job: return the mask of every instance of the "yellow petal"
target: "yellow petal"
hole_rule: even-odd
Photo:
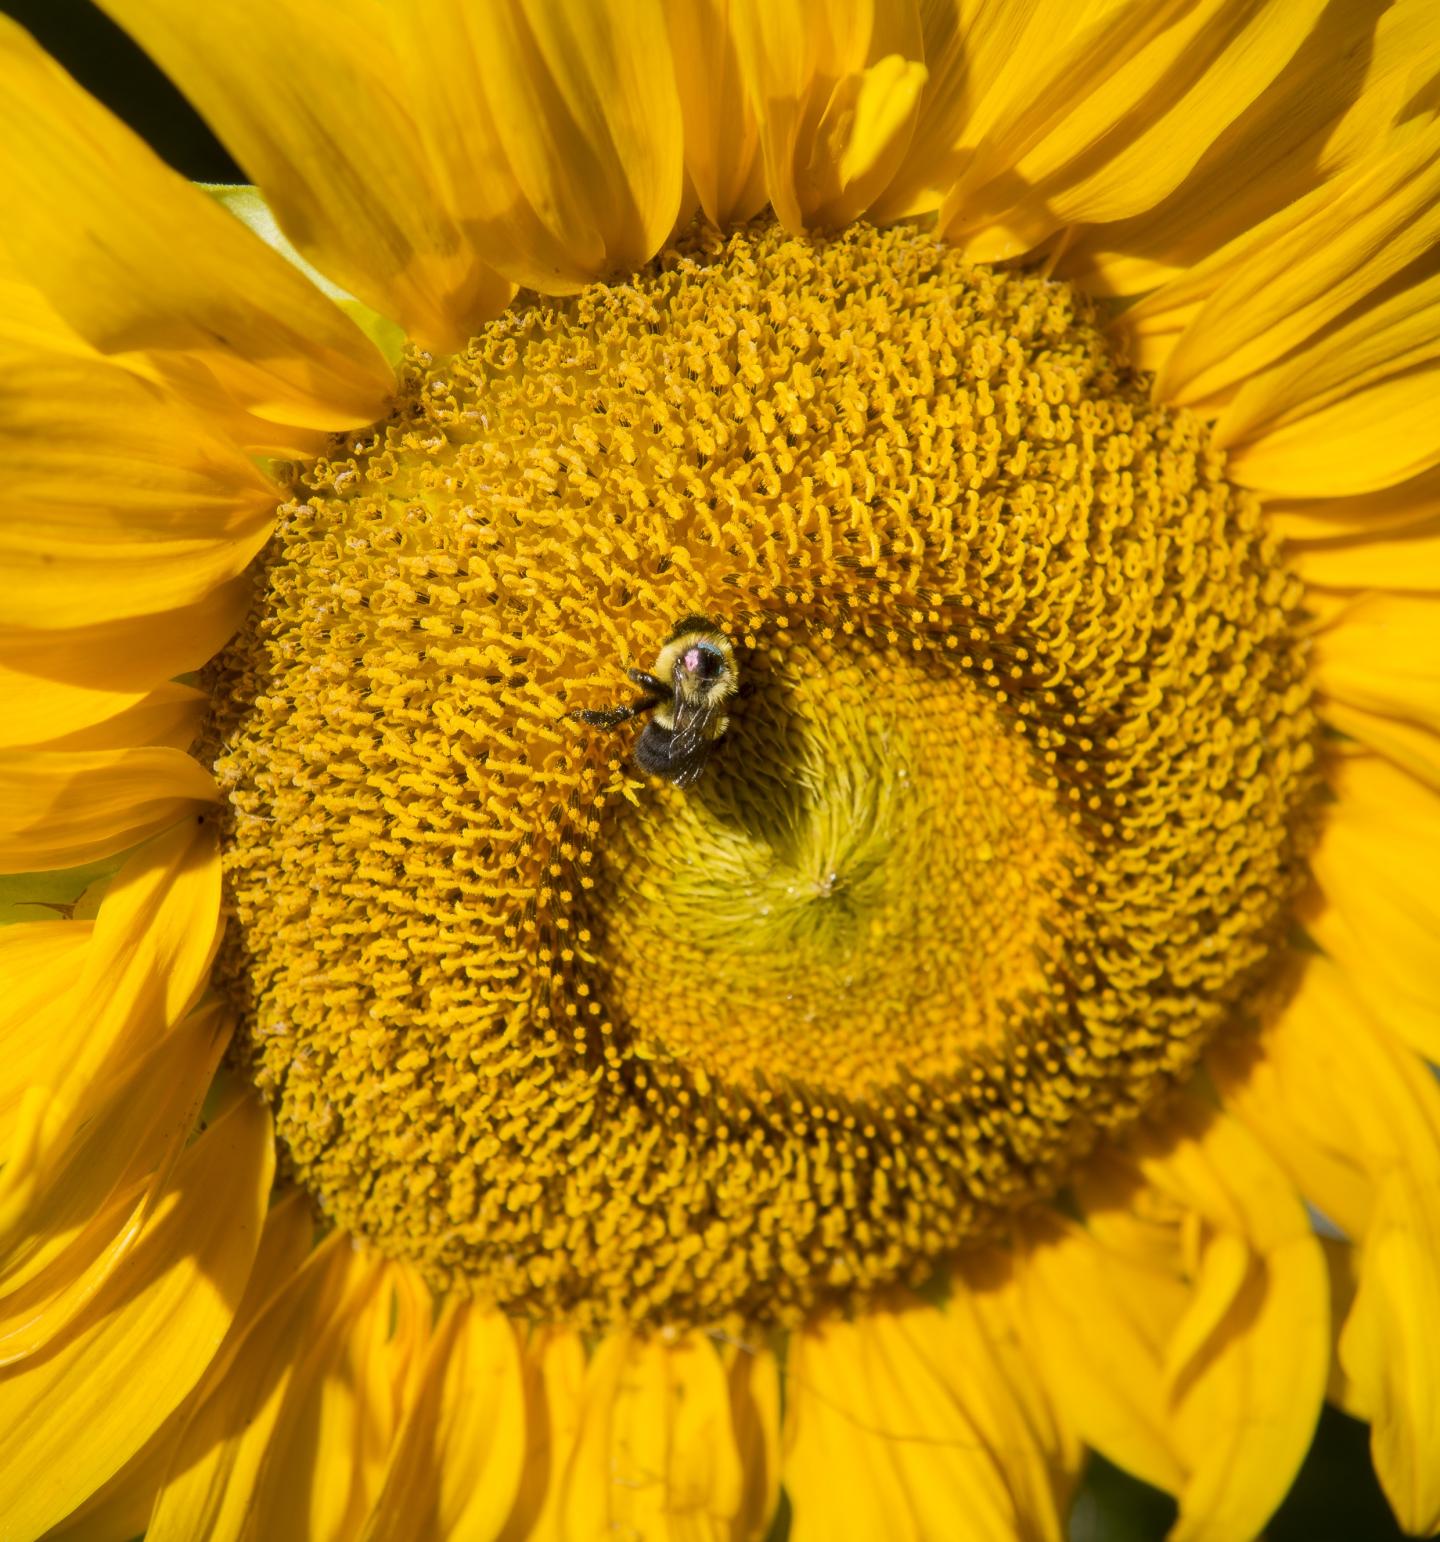
[[[338,306],[373,343],[393,369],[398,369],[405,347],[406,331],[399,323],[383,315],[330,280],[303,257],[280,228],[271,209],[257,188],[249,184],[202,184],[203,189],[265,243],[301,272]],[[244,435],[234,435],[245,443]]]
[[[237,446],[219,439],[166,391],[97,355],[39,349],[0,341],[0,451],[9,470],[0,494],[0,624],[55,628],[174,608],[205,599],[219,585],[235,578],[268,537],[278,490]]]
[[[181,684],[167,683],[140,697],[101,722],[49,740],[43,747],[51,750],[114,749],[147,745],[159,745],[186,751],[197,739],[209,707],[209,696],[204,692]]]
[[[921,56],[927,72],[910,140],[899,169],[868,211],[871,220],[880,223],[935,211],[984,136],[997,109],[996,97],[1012,83],[1006,67],[1018,58],[1036,63],[1038,50],[1047,52],[1067,37],[1072,19],[1035,0],[1016,0],[1001,6],[978,0],[932,0],[918,8],[922,37]]]
[[[373,1436],[394,1418],[398,1385],[409,1373],[408,1359],[423,1343],[408,1320],[416,1306],[391,1267],[362,1257],[344,1235],[336,1233],[261,1312],[227,1370],[198,1404],[175,1452],[147,1533],[148,1542],[188,1542],[201,1536],[213,1542],[242,1537],[320,1542],[355,1534],[374,1496],[373,1482],[379,1473]],[[396,1311],[396,1332],[384,1336]]]
[[[577,1437],[566,1473],[561,1508],[561,1531],[570,1542],[606,1542],[618,1532],[658,1538],[728,1539],[741,1506],[744,1487],[732,1421],[727,1374],[715,1347],[698,1332],[671,1341],[612,1332],[598,1344],[586,1373]]]
[[[952,1287],[942,1309],[956,1346],[947,1364],[965,1368],[964,1381],[981,1404],[979,1416],[984,1424],[1001,1432],[992,1442],[1004,1465],[1021,1514],[1038,1533],[1046,1531],[1051,1513],[1065,1515],[1086,1458],[1080,1439],[1048,1392],[1031,1332],[1019,1276],[1023,1255],[1007,1244],[983,1249],[970,1249],[952,1263]]]
[[[1279,1161],[1309,1200],[1350,1236],[1358,1239],[1368,1228],[1377,1185],[1391,1171],[1402,1168],[1440,1183],[1440,1087],[1418,1059],[1391,1038],[1343,971],[1328,958],[1304,956],[1293,993],[1278,1016],[1259,1036],[1222,1043],[1210,1055],[1212,1073],[1225,1101]]]
[[[1325,721],[1332,727],[1424,782],[1436,792],[1440,792],[1440,736],[1430,729],[1411,720],[1379,714],[1331,699],[1323,704]]]
[[[852,1323],[820,1324],[791,1340],[788,1370],[790,1391],[786,1483],[795,1504],[796,1535],[853,1537],[902,1535],[1061,1539],[1068,1483],[1058,1482],[1047,1432],[1033,1423],[1034,1409],[1011,1382],[988,1329],[997,1300],[986,1301],[1003,1283],[975,1287],[957,1276],[943,1311],[906,1301],[867,1310]],[[870,1507],[896,1494],[904,1496],[889,1526],[873,1527]]]
[[[519,1495],[497,1542],[563,1542],[560,1519],[565,1477],[579,1432],[585,1372],[585,1352],[578,1334],[563,1327],[536,1328],[524,1348],[522,1368],[524,1382],[526,1451]]]
[[[1342,1313],[1340,1390],[1348,1411],[1373,1423],[1372,1442],[1380,1479],[1407,1531],[1429,1534],[1440,1522],[1440,1483],[1434,1458],[1440,1439],[1440,1396],[1429,1327],[1440,1308],[1440,1229],[1434,1224],[1432,1196],[1440,1189],[1440,1087],[1428,1065],[1399,1045],[1366,1008],[1361,996],[1337,966],[1321,956],[1306,960],[1298,991],[1257,1043],[1225,1045],[1212,1053],[1212,1068],[1225,1100],[1273,1152],[1308,1198],[1361,1245],[1345,1255],[1355,1277]]]
[[[125,749],[135,745],[166,745],[173,749],[188,749],[196,740],[210,705],[210,696],[187,685],[161,685],[107,720],[48,741],[43,749]]]
[[[917,1542],[923,1533],[891,1446],[898,1441],[916,1442],[932,1434],[909,1422],[897,1428],[892,1418],[880,1417],[862,1356],[861,1334],[856,1325],[838,1320],[822,1322],[792,1336],[786,1350],[787,1400],[784,1484],[793,1504],[791,1542],[847,1542],[882,1537],[898,1542]]]
[[[1082,230],[1066,248],[1055,272],[1092,291],[1129,295],[1153,288],[1202,263],[1205,258],[1373,151],[1386,129],[1401,114],[1416,84],[1435,71],[1440,55],[1440,17],[1429,0],[1401,0],[1378,16],[1369,6],[1328,7],[1288,65],[1255,102],[1221,134],[1187,178],[1162,203],[1131,218]]]
[[[218,1061],[229,1038],[229,1022],[214,1010],[197,1012],[150,1053],[113,1080],[75,1140],[26,1197],[24,1208],[0,1206],[0,1366],[35,1353],[54,1341],[121,1264],[141,1233],[197,1120]]]
[[[1431,409],[1440,377],[1440,275],[1434,275],[1369,308],[1242,386],[1213,429],[1212,442],[1227,451],[1231,479],[1266,493],[1304,498],[1376,491],[1424,473],[1440,462],[1440,425]]]
[[[1206,304],[1173,349],[1155,383],[1157,399],[1179,405],[1202,405],[1224,400],[1228,392],[1317,336],[1325,326],[1368,297],[1433,246],[1440,231],[1440,132],[1403,135],[1384,156],[1373,156],[1245,234],[1174,285],[1140,302],[1126,324],[1131,331],[1190,297],[1207,295]]]
[[[453,349],[508,303],[512,289],[482,260],[447,200],[416,124],[426,107],[426,82],[397,73],[394,52],[385,46],[385,28],[414,23],[377,5],[321,0],[298,7],[286,0],[218,0],[198,16],[193,7],[168,0],[104,0],[104,8],[140,42],[191,99],[263,194],[286,235],[320,271],[430,348]],[[431,68],[443,72],[448,62],[437,52]]]
[[[10,197],[29,211],[6,231],[7,252],[19,272],[40,290],[69,325],[98,349],[163,373],[172,354],[203,363],[244,408],[266,419],[335,431],[378,417],[393,383],[390,371],[368,340],[317,290],[200,191],[163,165],[139,140],[74,84],[12,21],[0,18],[0,168]]]
[[[142,1447],[198,1382],[235,1314],[255,1255],[273,1170],[273,1137],[269,1117],[256,1098],[237,1099],[186,1152],[142,1234],[102,1289],[48,1353],[0,1372],[0,1426],[8,1433],[0,1448],[0,1535],[37,1538],[98,1488]]]
[[[1027,1226],[1021,1290],[1046,1382],[1063,1415],[1089,1445],[1152,1485],[1177,1494],[1185,1484],[1185,1470],[1171,1432],[1162,1362],[1167,1331],[1183,1310],[1184,1290],[1174,1274],[1099,1245],[1083,1228],[1057,1221]]]
[[[1132,1140],[1129,1158],[1114,1150],[1076,1184],[1089,1229],[1059,1224],[1032,1240],[1023,1280],[1052,1391],[1084,1437],[1118,1463],[1177,1494],[1181,1507],[1174,1538],[1254,1536],[1283,1497],[1306,1450],[1327,1382],[1329,1327],[1326,1266],[1303,1207],[1281,1171],[1238,1123],[1187,1104],[1174,1108],[1164,1131],[1140,1131]],[[1133,1178],[1124,1182],[1125,1163],[1133,1162]]]
[[[501,1313],[454,1301],[446,1307],[430,1343],[417,1392],[392,1449],[381,1492],[364,1531],[365,1542],[405,1542],[416,1536],[485,1538],[497,1535],[512,1509],[518,1493],[526,1446],[526,1428],[519,1346],[515,1328]]]
[[[549,293],[569,293],[597,277],[630,271],[647,261],[663,244],[679,213],[684,180],[683,125],[660,0],[604,0],[578,7],[561,0],[526,0],[501,6],[470,6],[459,0],[419,0],[395,13],[392,41],[400,59],[425,83],[421,101],[412,104],[426,148],[445,189],[445,203],[486,261],[513,281]]]
[[[1433,470],[1389,488],[1362,495],[1315,499],[1266,499],[1266,515],[1285,538],[1300,542],[1327,542],[1344,537],[1376,537],[1402,534],[1413,528],[1440,519],[1440,474]]]
[[[919,14],[914,4],[877,5],[874,0],[829,0],[821,7],[802,0],[745,0],[734,12],[735,39],[747,94],[760,128],[767,191],[777,217],[791,231],[841,227],[859,217],[884,190],[901,165],[918,118],[921,93],[926,80]]]
[[[940,227],[973,260],[990,261],[1021,255],[1064,226],[1121,220],[1157,203],[1176,188],[1218,136],[1267,88],[1301,46],[1324,7],[1310,1],[1258,8],[1231,0],[1203,0],[1192,5],[1084,7],[1085,24],[1012,101],[1012,105],[941,207]]]
[[[6,1224],[18,1227],[53,1172],[64,1163],[76,1134],[105,1098],[109,1083],[134,1057],[144,1054],[184,1017],[205,984],[220,932],[220,862],[214,834],[185,824],[137,850],[107,888],[73,990],[59,996],[47,1014],[56,1018],[54,1042],[71,1046],[69,1054],[46,1061],[43,1079],[26,1090],[15,1116],[15,1134],[0,1181]]]
[[[1338,1346],[1344,1323],[1351,1313],[1359,1282],[1359,1249],[1346,1239],[1322,1236],[1321,1241],[1329,1271],[1332,1312],[1332,1349],[1330,1375],[1327,1391],[1327,1401],[1353,1418],[1364,1420],[1353,1389],[1340,1360]]]
[[[1185,1104],[1171,1118],[1184,1131],[1178,1139],[1143,1135],[1135,1142],[1140,1171],[1155,1187],[1192,1212],[1209,1234],[1202,1240],[1197,1284],[1186,1316],[1198,1316],[1205,1331],[1172,1366],[1173,1431],[1188,1467],[1174,1539],[1254,1535],[1284,1496],[1308,1448],[1325,1390],[1329,1353],[1328,1275],[1304,1207],[1279,1167],[1238,1123]],[[1226,1307],[1216,1312],[1210,1272],[1219,1274]],[[1173,1340],[1184,1343],[1190,1326],[1182,1317]],[[1240,1247],[1250,1256],[1241,1265],[1234,1254]]]
[[[1334,758],[1327,771],[1335,796],[1311,863],[1322,899],[1304,918],[1309,932],[1337,962],[1387,1027],[1432,1062],[1440,1060],[1440,904],[1433,876],[1440,867],[1440,799],[1420,783],[1376,755],[1358,754]]]
[[[88,622],[126,617],[205,603],[216,590],[242,574],[269,537],[268,517],[242,539],[206,540],[142,540],[86,545],[40,527],[28,532],[13,528],[0,542],[0,581],[6,588],[0,624],[19,627],[82,627]]]
[[[176,749],[141,747],[116,750],[60,751],[9,751],[0,756],[0,872],[19,872],[78,865],[124,849],[218,801],[219,794],[212,777],[200,764]]]
[[[1440,593],[1440,519],[1431,519],[1388,530],[1379,527],[1367,533],[1339,535],[1329,540],[1306,539],[1290,540],[1285,551],[1288,562],[1308,586],[1346,591],[1374,589]]]
[[[19,628],[0,626],[0,749],[40,744],[112,718],[136,705],[163,683],[199,666],[216,653],[243,619],[253,589],[248,575],[226,585],[199,603],[158,614],[122,617],[70,628]]]
[[[8,1151],[14,1136],[21,1100],[30,1087],[44,1081],[57,1058],[65,1058],[86,1027],[65,1002],[75,989],[93,931],[93,921],[42,921],[0,927],[0,1042],[5,1048],[0,1060],[0,1153]]]
[[[736,1540],[768,1538],[779,1502],[781,1467],[781,1405],[780,1370],[776,1354],[762,1344],[739,1342],[730,1345],[729,1395],[744,1492],[731,1533]]]
[[[1440,1346],[1433,1328],[1440,1305],[1440,1218],[1436,1215],[1434,1173],[1414,1174],[1397,1168],[1380,1184],[1374,1215],[1361,1250],[1359,1288],[1339,1342],[1340,1357],[1357,1411],[1372,1423],[1372,1451],[1379,1479],[1404,1531],[1427,1536],[1440,1527]]]
[[[380,1489],[404,1411],[413,1400],[423,1366],[433,1312],[431,1293],[407,1265],[396,1263],[383,1267],[356,1306],[353,1324],[341,1341],[337,1358],[324,1372],[323,1412],[314,1453],[303,1453],[293,1439],[284,1439],[277,1457],[269,1457],[256,1496],[258,1507],[289,1512],[288,1497],[312,1485],[308,1536],[353,1538],[371,1510]],[[301,1412],[302,1428],[310,1417]]]
[[[198,1406],[227,1372],[255,1320],[300,1268],[311,1249],[313,1225],[307,1197],[292,1188],[275,1200],[266,1214],[256,1256],[239,1306],[222,1342],[189,1400],[175,1410],[136,1455],[51,1533],[81,1542],[126,1542],[143,1533],[193,1407]]]
[[[0,442],[7,473],[0,487],[0,506],[12,519],[25,511],[27,532],[38,519],[49,532],[89,544],[121,540],[243,537],[274,508],[279,491],[240,450],[208,431],[166,391],[105,359],[0,347]]]
[[[665,11],[683,118],[686,169],[708,220],[724,229],[753,217],[765,205],[764,164],[760,149],[758,127],[746,97],[737,55],[732,20],[736,0],[666,0]]]
[[[1434,663],[1440,652],[1440,594],[1433,598],[1365,594],[1342,608],[1314,635],[1313,674],[1322,694],[1319,706],[1325,720],[1357,737],[1383,752],[1395,737],[1393,726],[1387,735],[1386,725],[1409,725],[1433,739],[1440,734],[1440,674]],[[1421,746],[1411,734],[1411,755]],[[1440,755],[1436,755],[1434,771],[1440,772]],[[1367,719],[1380,731],[1368,730]],[[1421,775],[1429,768],[1422,762]]]

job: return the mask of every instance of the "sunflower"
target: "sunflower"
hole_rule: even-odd
[[[0,931],[0,1537],[199,1539],[823,1538],[1060,1538],[1087,1450],[1176,1496],[1178,1539],[1253,1537],[1288,1491],[1326,1397],[1369,1423],[1377,1476],[1407,1531],[1440,1528],[1440,954],[1433,874],[1440,863],[1440,17],[1431,0],[935,0],[593,0],[102,0],[204,114],[255,185],[205,190],[180,179],[7,21],[0,22],[0,163],[14,202],[1,236],[0,846],[15,923]],[[733,648],[738,694],[692,785],[640,773],[634,724],[609,724],[681,620],[699,616]]]

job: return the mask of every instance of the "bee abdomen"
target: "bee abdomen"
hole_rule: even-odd
[[[676,734],[652,720],[637,739],[634,751],[635,762],[642,771],[660,776],[682,788],[694,782],[704,768],[711,745],[703,741],[690,746],[688,750],[676,746]]]

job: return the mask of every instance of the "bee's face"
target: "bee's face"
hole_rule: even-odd
[[[719,649],[706,642],[697,642],[686,649],[680,658],[680,664],[690,681],[698,686],[702,686],[720,678],[728,668],[727,661]]]

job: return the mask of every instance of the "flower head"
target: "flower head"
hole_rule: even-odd
[[[318,4],[105,0],[210,118],[258,189],[200,191],[169,173],[9,24],[0,34],[0,156],[28,211],[0,244],[6,493],[0,633],[0,855],[8,872],[62,869],[60,915],[0,931],[7,1068],[0,1081],[0,1532],[198,1537],[766,1536],[784,1486],[796,1537],[1059,1536],[1086,1445],[1179,1498],[1178,1537],[1254,1535],[1288,1488],[1327,1390],[1372,1424],[1378,1475],[1407,1528],[1440,1523],[1423,1316],[1440,1286],[1430,1189],[1440,1165],[1430,855],[1438,839],[1434,636],[1440,28],[1423,5],[955,6]],[[701,629],[733,688],[667,780],[642,748],[688,733],[686,627]]]

